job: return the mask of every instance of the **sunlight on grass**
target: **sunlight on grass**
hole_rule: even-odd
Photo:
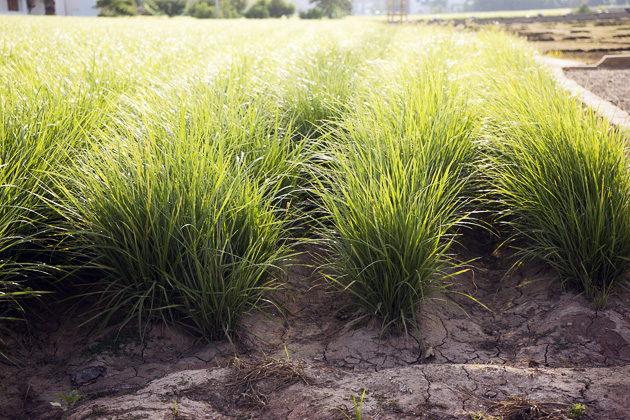
[[[0,25],[9,36],[0,45],[1,125],[0,182],[0,316],[12,318],[26,308],[23,297],[72,285],[74,293],[97,299],[92,316],[102,322],[136,323],[140,332],[154,319],[180,324],[207,339],[233,334],[247,311],[262,309],[272,300],[267,292],[283,285],[284,272],[300,242],[315,240],[328,254],[329,280],[384,325],[404,330],[416,322],[417,310],[432,291],[444,289],[459,263],[450,253],[463,225],[476,223],[480,211],[487,222],[506,227],[523,256],[547,261],[565,284],[574,286],[602,307],[630,270],[630,190],[624,137],[561,91],[520,41],[496,31],[464,32],[441,27],[383,25],[360,18],[341,21],[205,21],[189,19],[86,19],[1,16]]]

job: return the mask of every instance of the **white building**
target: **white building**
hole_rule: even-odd
[[[99,10],[96,6],[96,0],[55,0],[55,9],[56,15],[65,16],[98,16]],[[27,0],[0,0],[0,14],[29,14],[27,5]],[[45,15],[44,0],[32,0],[32,8],[30,14],[39,15]]]

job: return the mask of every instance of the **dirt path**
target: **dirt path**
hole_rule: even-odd
[[[48,404],[60,399],[53,394],[77,389],[82,396],[69,419],[322,419],[345,418],[336,407],[352,408],[352,396],[360,397],[363,389],[367,389],[363,409],[365,419],[459,419],[514,396],[540,401],[586,404],[590,419],[630,419],[626,404],[630,383],[630,308],[628,295],[612,298],[604,311],[597,311],[585,299],[550,282],[551,272],[542,264],[529,264],[504,277],[511,264],[507,255],[492,255],[493,244],[485,233],[472,232],[463,240],[470,248],[457,250],[461,260],[475,260],[470,270],[455,277],[452,290],[466,293],[486,305],[487,309],[462,294],[450,293],[426,304],[419,338],[400,336],[380,337],[380,326],[344,309],[345,300],[327,290],[307,250],[301,257],[303,265],[291,268],[288,280],[292,289],[279,296],[293,315],[285,318],[272,309],[267,317],[255,313],[248,316],[234,347],[225,341],[206,346],[173,329],[151,325],[144,344],[137,342],[133,331],[124,331],[115,342],[111,330],[92,339],[87,327],[73,328],[80,321],[71,317],[62,325],[52,316],[45,321],[32,321],[28,333],[14,338],[21,349],[13,355],[25,365],[21,367],[3,365],[0,377],[5,392],[0,395],[0,419],[59,419],[63,411]],[[235,369],[227,365],[228,357],[238,353],[244,360],[287,359],[287,352],[292,363],[301,365],[312,380],[269,392],[263,409],[237,405],[238,392],[228,386]]]

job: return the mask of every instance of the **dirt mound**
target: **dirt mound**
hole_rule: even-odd
[[[175,329],[151,324],[143,343],[138,342],[136,330],[112,330],[96,335],[85,326],[75,329],[81,320],[59,314],[29,322],[27,331],[5,338],[6,345],[16,350],[12,357],[22,365],[4,365],[0,377],[5,392],[0,395],[0,419],[61,419],[63,411],[49,404],[75,388],[82,396],[68,418],[75,419],[323,419],[344,418],[342,410],[354,411],[352,396],[359,402],[364,389],[363,418],[384,419],[464,419],[512,396],[540,402],[561,403],[560,408],[575,403],[584,404],[591,419],[629,419],[625,405],[630,384],[630,308],[628,294],[611,298],[606,309],[598,312],[588,300],[562,288],[553,280],[553,272],[543,264],[532,263],[516,268],[506,276],[512,262],[507,254],[491,254],[493,246],[483,234],[474,233],[465,239],[470,248],[456,250],[461,260],[471,261],[469,270],[455,277],[449,293],[427,302],[422,309],[422,329],[409,335],[381,335],[381,325],[346,307],[347,301],[327,288],[308,249],[301,255],[301,264],[290,269],[287,280],[291,288],[276,296],[293,315],[285,317],[272,307],[265,315],[250,313],[234,343],[222,342],[203,344]],[[255,369],[260,361],[273,360],[299,364],[310,381],[296,380],[283,387],[263,388],[259,406],[241,405],[243,391],[234,387],[234,369],[227,362],[235,354]],[[257,373],[272,381],[274,374]]]
[[[359,405],[363,391],[367,389],[361,408],[363,418],[378,419],[452,419],[469,418],[469,413],[482,412],[491,407],[493,402],[507,400],[514,395],[523,396],[532,401],[553,402],[565,407],[575,402],[585,403],[592,418],[619,419],[628,418],[624,407],[630,368],[554,369],[540,368],[521,369],[504,366],[484,365],[435,364],[393,368],[383,372],[354,372],[309,364],[306,372],[317,381],[310,385],[299,382],[274,394],[263,409],[258,410],[231,404],[237,396],[225,392],[231,371],[227,368],[181,371],[153,381],[133,394],[99,399],[83,405],[72,414],[71,419],[212,419],[216,420],[239,419],[335,419],[344,418],[341,412],[354,413],[353,395]]]

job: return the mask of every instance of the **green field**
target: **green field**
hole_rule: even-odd
[[[321,261],[329,281],[389,327],[406,330],[416,325],[416,310],[431,292],[445,288],[462,263],[452,256],[451,247],[467,226],[480,225],[499,233],[506,248],[514,241],[519,256],[542,260],[555,269],[559,280],[589,296],[601,308],[630,271],[630,182],[624,137],[562,90],[521,41],[496,31],[467,32],[421,26],[394,26],[360,20],[308,22],[294,20],[248,21],[204,21],[185,18],[86,19],[0,16],[0,104],[1,108],[0,197],[0,308],[5,326],[22,316],[37,295],[82,296],[97,300],[92,316],[100,322],[133,323],[141,330],[150,319],[178,323],[209,340],[233,333],[244,313],[267,304],[270,290],[283,286],[283,272],[304,242],[315,242],[327,257]]]

